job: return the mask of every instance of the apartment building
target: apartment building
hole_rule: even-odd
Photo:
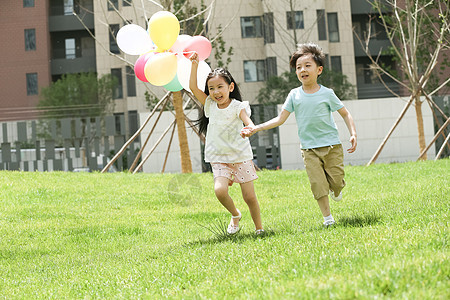
[[[163,9],[153,1],[117,0],[21,0],[4,2],[0,11],[0,36],[2,43],[0,50],[0,61],[2,68],[0,75],[0,117],[1,121],[34,118],[36,114],[33,109],[38,102],[40,89],[59,79],[62,74],[94,71],[100,74],[111,74],[119,79],[119,86],[115,93],[115,114],[124,114],[131,124],[136,124],[138,112],[147,111],[145,96],[146,91],[161,98],[166,92],[163,88],[139,81],[133,74],[133,65],[138,57],[122,53],[118,47],[114,37],[120,28],[130,22],[146,28],[147,20],[156,12]],[[363,1],[351,0],[338,0],[334,1],[318,0],[299,1],[293,0],[238,0],[216,1],[207,0],[202,2],[206,11],[203,18],[207,20],[208,36],[213,39],[222,28],[221,34],[226,48],[233,47],[233,54],[228,68],[238,82],[246,100],[256,104],[258,91],[262,88],[267,77],[289,71],[288,61],[298,42],[317,42],[327,54],[327,68],[344,73],[352,84],[356,86],[359,98],[390,96],[382,86],[377,84],[367,67],[368,62],[353,34],[353,27],[362,32],[368,24],[367,14],[371,7]],[[375,50],[387,45],[387,40],[382,36],[370,46]],[[213,56],[208,61],[213,68],[217,64]],[[194,0],[191,4],[200,6],[201,0]]]

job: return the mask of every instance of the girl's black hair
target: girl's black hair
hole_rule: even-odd
[[[229,86],[232,83],[234,83],[234,87],[233,91],[229,95],[230,99],[235,99],[242,102],[242,97],[238,86],[236,82],[232,76],[229,71],[223,68],[217,68],[208,74],[206,81],[204,90],[205,94],[209,96],[208,81],[215,76],[219,76],[223,78]],[[201,116],[196,122],[197,126],[198,124],[200,133],[206,134],[208,123],[209,125],[209,118],[206,117],[202,108],[201,112]]]

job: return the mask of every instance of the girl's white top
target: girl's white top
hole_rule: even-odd
[[[244,109],[250,118],[251,112],[249,102],[245,101],[241,102],[231,98],[231,102],[225,109],[220,109],[215,101],[208,96],[206,99],[204,107],[205,116],[209,118],[209,123],[207,129],[205,149],[205,162],[230,163],[242,162],[253,159],[253,154],[250,143],[248,138],[243,139],[240,135],[241,130],[244,126],[242,121],[239,116],[242,109]]]

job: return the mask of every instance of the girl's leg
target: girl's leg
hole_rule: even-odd
[[[322,213],[323,217],[326,217],[330,215],[331,213],[329,203],[329,199],[327,194],[326,196],[320,197],[321,198],[317,199],[317,202]]]
[[[262,229],[262,225],[260,211],[259,203],[258,203],[254,188],[253,181],[249,181],[251,182],[241,183],[241,189],[244,201],[245,201],[249,208],[250,213],[253,221],[255,225],[256,230],[261,229]]]
[[[233,216],[238,216],[239,214],[232,199],[229,195],[228,191],[229,185],[230,180],[228,178],[224,177],[216,177],[214,181],[214,187],[216,196],[221,203],[232,215]],[[232,219],[235,225],[239,225],[239,219],[237,218],[233,218],[235,219]]]

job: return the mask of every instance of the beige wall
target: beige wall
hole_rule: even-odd
[[[382,98],[380,99],[356,100],[349,100],[342,102],[351,113],[356,125],[358,140],[357,150],[353,154],[344,153],[345,165],[363,165],[368,163],[403,109],[406,99],[400,100],[396,98]],[[419,155],[417,125],[414,107],[410,107],[406,114],[388,141],[375,163],[387,163],[411,161],[415,161]],[[282,169],[305,169],[301,157],[300,146],[294,114],[291,114],[287,121],[280,128],[280,148],[282,165]],[[433,119],[432,113],[428,105],[422,105],[426,143],[430,142],[434,136]],[[333,113],[341,140],[345,150],[350,147],[348,129],[338,113]],[[435,155],[435,149],[433,145],[428,152],[428,159],[433,159]]]

